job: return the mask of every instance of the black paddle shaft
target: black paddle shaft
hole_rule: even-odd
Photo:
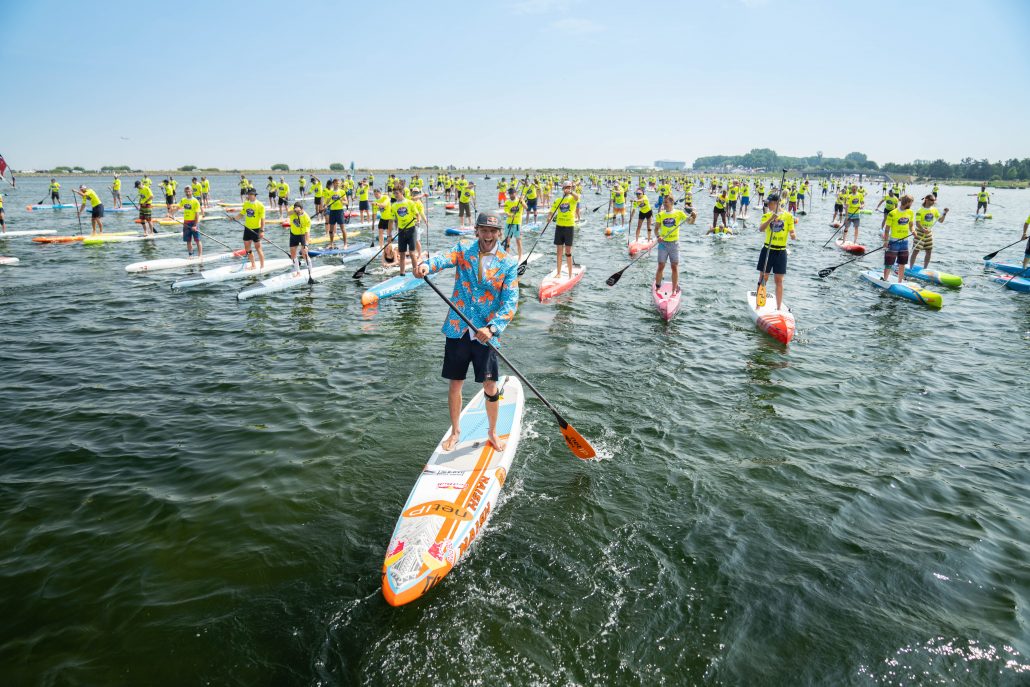
[[[494,350],[501,359],[511,370],[540,400],[553,414],[559,424],[563,429],[569,426],[567,422],[554,407],[536,388],[507,358],[495,345]],[[428,274],[422,278],[436,293],[463,321],[469,327],[474,331],[478,330],[475,325],[429,278]]]

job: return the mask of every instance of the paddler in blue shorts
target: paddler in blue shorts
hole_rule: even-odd
[[[674,207],[675,197],[670,193],[663,196],[663,208],[655,215],[657,242],[657,258],[658,264],[655,276],[656,288],[660,289],[662,284],[664,269],[667,260],[671,266],[671,280],[674,294],[679,292],[678,278],[679,252],[679,226],[684,222],[691,224],[695,223],[697,215],[694,211],[688,214]]]
[[[783,278],[787,270],[787,237],[796,240],[795,223],[792,213],[779,211],[780,197],[777,193],[771,193],[766,200],[768,211],[762,216],[758,230],[765,233],[764,243],[758,261],[757,268],[760,273],[761,283],[765,283],[770,273],[774,275],[777,309],[782,309],[784,287]]]
[[[183,240],[186,245],[189,257],[193,256],[193,244],[196,244],[198,258],[202,258],[202,244],[198,228],[198,222],[202,215],[202,207],[200,201],[194,196],[192,187],[188,185],[184,189],[185,197],[179,202],[179,206],[183,211],[182,232]]]
[[[900,201],[900,206],[889,213],[886,219],[886,226],[883,232],[883,242],[885,250],[883,275],[882,279],[886,281],[893,266],[897,263],[898,269],[898,283],[904,282],[905,269],[909,259],[909,238],[913,231],[915,223],[915,214],[911,207],[913,203],[913,197],[905,194]]]
[[[485,212],[478,215],[475,225],[478,240],[470,244],[457,243],[448,251],[418,264],[412,272],[419,278],[449,268],[455,268],[455,282],[451,299],[477,327],[471,330],[453,311],[447,314],[442,330],[446,338],[442,376],[449,381],[448,403],[452,430],[442,443],[442,451],[453,451],[460,440],[460,416],[463,404],[462,389],[470,363],[474,368],[475,381],[483,385],[488,423],[488,440],[495,450],[502,452],[507,444],[495,434],[500,393],[497,387],[499,372],[495,345],[497,339],[515,315],[518,304],[518,262],[500,246],[503,223],[497,212]]]
[[[510,246],[510,240],[515,238],[518,256],[518,262],[521,263],[523,254],[523,249],[521,237],[521,227],[523,211],[527,209],[526,201],[522,198],[516,199],[516,187],[509,187],[507,190],[507,198],[503,204],[507,219],[504,243],[506,247]]]

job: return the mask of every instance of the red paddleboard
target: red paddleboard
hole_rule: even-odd
[[[643,251],[645,251],[655,246],[658,240],[653,240],[651,241],[634,241],[630,243],[628,248],[630,257],[632,257]]]
[[[664,281],[659,289],[652,281],[651,289],[653,301],[658,312],[663,319],[667,321],[671,321],[679,311],[681,305],[682,293],[682,289],[673,294],[672,282]]]
[[[781,343],[789,344],[795,333],[795,319],[788,307],[777,311],[775,297],[770,294],[767,298],[765,305],[759,308],[757,304],[757,295],[755,291],[748,291],[747,298],[749,311],[757,328],[768,334]]]
[[[541,302],[554,297],[560,294],[570,290],[581,280],[586,268],[581,265],[574,265],[572,276],[570,277],[567,270],[567,266],[563,264],[560,276],[550,273],[542,279],[539,289],[539,299]]]
[[[864,255],[866,251],[866,245],[858,244],[851,242],[846,242],[841,239],[837,239],[835,243],[840,249],[846,252],[858,255]]]

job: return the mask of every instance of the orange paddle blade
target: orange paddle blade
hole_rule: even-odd
[[[767,298],[766,293],[766,288],[764,284],[758,287],[756,294],[756,304],[758,308],[763,307],[766,303]]]
[[[570,424],[566,423],[561,428],[561,432],[569,448],[576,457],[585,460],[593,459],[596,455],[595,450],[585,438]]]

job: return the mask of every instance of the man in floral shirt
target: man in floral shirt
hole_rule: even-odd
[[[414,276],[421,277],[448,268],[456,268],[455,286],[450,300],[477,326],[474,330],[466,326],[456,313],[450,310],[442,329],[446,339],[442,376],[450,381],[448,400],[452,429],[442,448],[446,451],[452,451],[460,439],[460,415],[463,405],[462,388],[470,363],[473,367],[476,382],[483,384],[489,428],[488,440],[497,451],[503,451],[506,444],[495,435],[499,395],[496,382],[500,374],[494,345],[499,345],[498,337],[513,318],[518,306],[517,261],[500,246],[499,241],[504,223],[496,212],[485,212],[478,215],[475,227],[478,240],[466,246],[459,242],[450,250],[417,265]]]

